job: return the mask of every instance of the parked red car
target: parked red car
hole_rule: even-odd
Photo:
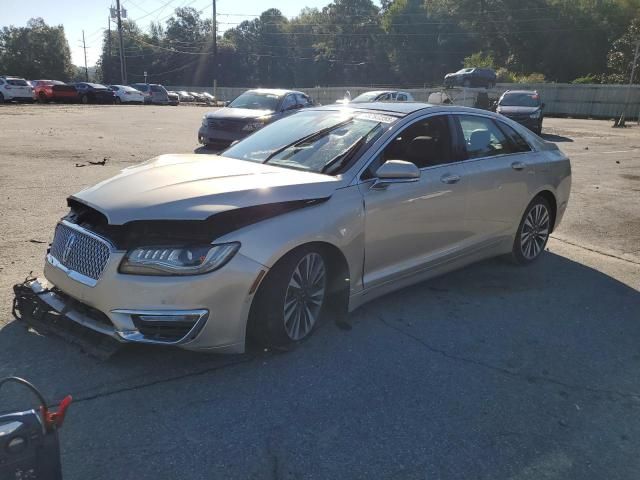
[[[43,104],[52,101],[64,101],[68,102],[77,101],[77,91],[74,86],[65,84],[64,82],[53,80],[37,80],[32,82],[36,99]]]

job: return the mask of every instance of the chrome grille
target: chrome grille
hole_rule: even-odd
[[[68,269],[95,280],[99,279],[106,265],[109,258],[111,249],[107,242],[91,235],[70,227],[61,222],[56,228],[54,238],[51,246],[50,253],[58,262]]]

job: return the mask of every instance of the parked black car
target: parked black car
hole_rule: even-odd
[[[257,89],[255,90],[248,90],[229,103],[227,107],[208,113],[203,117],[202,124],[198,132],[198,139],[201,144],[218,148],[225,148],[235,141],[243,138],[266,125],[294,112],[299,109],[314,106],[311,98],[302,92],[296,91],[273,89]]]
[[[468,87],[479,87],[492,88],[495,86],[497,79],[496,73],[492,69],[482,68],[464,68],[454,73],[450,73],[445,76],[444,81],[445,87],[461,86]]]
[[[508,117],[513,120],[525,126],[539,135],[541,134],[542,130],[544,103],[541,102],[541,98],[537,91],[515,90],[507,90],[497,102],[496,112]]]
[[[84,104],[93,103],[104,103],[111,104],[115,102],[116,94],[110,89],[104,85],[93,83],[80,82],[72,84],[76,89],[79,101]]]

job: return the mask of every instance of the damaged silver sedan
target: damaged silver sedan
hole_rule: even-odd
[[[402,104],[375,103],[307,109],[263,128],[218,156],[187,154],[160,156],[68,198],[69,212],[58,224],[45,264],[45,279],[30,284],[45,302],[77,323],[122,341],[167,345],[212,352],[243,352],[248,335],[269,346],[286,346],[307,338],[325,317],[343,315],[378,296],[488,257],[509,254],[519,264],[528,264],[541,256],[550,233],[559,223],[567,205],[571,181],[570,161],[561,151],[512,121],[486,111],[412,103]]]

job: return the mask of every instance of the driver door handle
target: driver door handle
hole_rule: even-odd
[[[523,170],[526,166],[526,164],[522,162],[518,161],[516,161],[511,164],[512,169],[517,170]]]
[[[461,179],[462,178],[458,175],[452,174],[445,174],[440,179],[442,183],[449,184],[454,184],[460,181]]]

